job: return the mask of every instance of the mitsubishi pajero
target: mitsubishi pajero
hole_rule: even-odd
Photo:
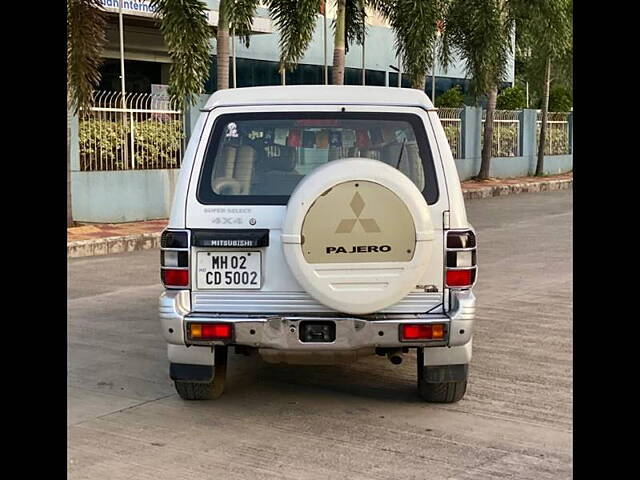
[[[475,299],[472,289],[477,277],[476,236],[466,216],[459,176],[437,111],[424,93],[414,89],[350,86],[279,86],[231,89],[214,93],[202,111],[189,140],[174,196],[169,224],[161,238],[161,278],[165,289],[159,300],[160,324],[168,346],[169,372],[180,397],[190,400],[216,398],[224,390],[228,348],[247,354],[258,353],[265,362],[314,365],[352,362],[369,355],[381,355],[398,365],[409,350],[417,350],[417,392],[428,402],[457,402],[465,394],[471,357]]]

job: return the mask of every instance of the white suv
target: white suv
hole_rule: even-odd
[[[413,89],[349,86],[281,86],[223,90],[212,95],[193,130],[180,173],[169,223],[161,239],[161,276],[165,289],[160,298],[160,323],[168,345],[170,375],[180,396],[188,400],[216,398],[224,389],[228,347],[247,354],[257,352],[267,363],[326,364],[355,361],[366,355],[385,355],[396,365],[410,349],[416,348],[418,393],[429,402],[456,402],[465,394],[471,355],[475,298],[471,290],[476,280],[476,236],[466,216],[460,182],[449,146],[435,108],[424,93]]]

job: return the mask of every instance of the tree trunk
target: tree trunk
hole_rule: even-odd
[[[424,92],[425,91],[426,83],[426,73],[425,73],[418,79],[412,81],[412,88],[420,90]]]
[[[335,25],[334,52],[332,74],[332,84],[337,85],[344,85],[345,57],[345,22],[346,0],[337,0],[337,9]]]
[[[229,29],[228,18],[226,12],[228,5],[227,0],[221,0],[219,6],[219,16],[216,39],[217,73],[217,89],[220,90],[229,88]]]
[[[547,58],[546,67],[542,111],[542,117],[538,150],[537,157],[538,155],[535,176],[542,176],[544,171],[544,155],[546,143],[547,120],[548,114],[551,66],[550,58]]]
[[[484,129],[484,135],[483,146],[481,156],[482,158],[480,171],[477,178],[483,180],[489,178],[491,157],[492,157],[493,132],[494,122],[494,115],[497,97],[497,85],[494,85],[489,92],[488,101],[486,112],[486,117]]]
[[[70,174],[71,168],[71,115],[68,111],[67,116],[67,227],[73,226],[72,206],[71,201],[71,176]]]

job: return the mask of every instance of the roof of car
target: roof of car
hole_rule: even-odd
[[[294,86],[278,86],[235,88],[216,91],[208,100],[202,111],[210,111],[216,107],[227,106],[262,105],[275,105],[279,104],[292,105],[298,104],[305,105],[320,105],[324,104],[335,105],[375,105],[398,106],[415,106],[428,110],[434,110],[432,102],[424,92],[416,89],[408,88],[369,86],[306,85],[296,85]]]

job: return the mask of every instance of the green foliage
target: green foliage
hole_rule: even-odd
[[[346,0],[345,7],[345,52],[348,52],[349,46],[353,44],[362,45],[366,34],[366,21],[365,0]],[[335,29],[335,21],[333,23]]]
[[[168,168],[177,167],[178,153],[180,149],[183,136],[183,126],[180,120],[161,121],[151,120],[138,123],[135,128],[135,153],[137,168],[144,168],[148,169],[159,168]]]
[[[455,86],[446,91],[442,94],[436,97],[435,106],[439,108],[460,108],[464,106],[464,95],[460,86],[456,84]]]
[[[494,123],[493,139],[491,153],[491,157],[512,157],[518,154],[515,150],[514,146],[517,145],[518,128],[516,124],[502,124],[498,126]],[[484,145],[484,128],[481,137],[481,145]]]
[[[320,0],[269,0],[267,3],[275,29],[280,33],[279,45],[281,66],[290,71],[294,68],[307,49],[313,37]]]
[[[366,26],[365,22],[366,18],[366,13],[365,8],[366,4],[366,0],[345,0],[345,52],[348,52],[349,46],[355,44],[362,45],[364,39],[366,34]],[[333,30],[335,37],[336,19],[334,18],[331,22],[331,27]]]
[[[572,0],[511,0],[516,8],[516,74],[518,78],[529,83],[530,94],[535,100],[531,103],[536,104],[543,95],[546,76],[546,64],[548,57],[551,61],[551,81],[553,85],[561,85],[571,89],[572,79],[573,52],[572,47]]]
[[[160,27],[172,61],[170,69],[169,93],[178,104],[182,104],[185,99],[190,104],[196,104],[197,94],[202,93],[205,82],[209,75],[210,59],[210,39],[212,31],[208,23],[207,12],[208,8],[207,4],[200,0],[152,0],[150,4],[154,7],[161,19]]]
[[[550,90],[549,101],[549,111],[554,112],[569,112],[573,105],[572,95],[570,90],[568,88],[561,86],[556,86]]]
[[[106,19],[101,0],[68,0],[67,5],[67,77],[69,101],[71,108],[77,113],[80,108],[86,108],[90,105],[92,98],[92,92],[96,87],[100,80],[99,68],[102,62],[101,55],[103,46],[106,40],[105,30],[106,26]]]
[[[433,68],[435,57],[434,47],[437,39],[438,22],[444,18],[447,2],[440,0],[426,0],[422,1],[406,0],[382,0],[369,3],[375,8],[387,19],[394,33],[396,39],[395,44],[396,54],[402,58],[403,69],[408,75],[414,86],[423,86],[426,73]]]
[[[129,132],[128,123],[99,120],[84,120],[79,122],[79,136],[80,168],[82,171],[87,170],[101,170],[103,166],[112,165],[112,168],[104,168],[105,170],[114,169],[123,169],[125,167],[119,159],[123,158],[122,150],[126,145],[126,139]]]
[[[451,0],[446,18],[443,40],[443,49],[447,54],[450,49],[456,51],[464,63],[467,74],[470,78],[470,92],[476,97],[484,94],[488,94],[491,89],[505,79],[507,72],[507,65],[511,51],[511,35],[513,31],[515,20],[510,1],[498,0]]]
[[[211,28],[208,24],[207,13],[208,5],[200,0],[151,0],[150,5],[155,8],[161,19],[161,29],[172,60],[170,71],[170,94],[181,104],[186,97],[188,103],[194,103],[201,92],[209,73]],[[67,19],[67,72],[70,104],[75,111],[90,105],[92,94],[100,79],[99,67],[101,63],[101,52],[106,39],[105,31],[106,19],[101,0],[68,0]],[[241,23],[246,20],[246,10],[238,9],[235,20],[241,35],[248,33]],[[227,0],[237,4],[246,3],[256,4],[258,0]]]
[[[449,125],[444,124],[443,128],[454,158],[459,158],[460,131],[459,126],[449,124]]]
[[[225,12],[229,27],[234,32],[234,36],[239,37],[246,47],[250,47],[250,35],[253,21],[259,1],[257,0],[220,0],[225,3]]]
[[[545,136],[545,142],[544,155],[561,155],[570,153],[569,150],[569,146],[568,129],[561,127],[552,126],[548,124]],[[536,137],[536,145],[539,146],[540,130],[540,126],[538,123]]]
[[[127,169],[131,166],[124,164],[125,152],[130,150],[130,123],[90,119],[86,119],[79,122],[80,167],[82,171],[117,170]],[[178,153],[180,149],[183,136],[183,126],[180,120],[161,121],[152,119],[135,124],[135,151],[136,169],[168,168],[177,167]]]
[[[496,107],[497,110],[520,110],[526,107],[526,95],[524,90],[519,86],[507,88],[500,93],[497,98]]]

